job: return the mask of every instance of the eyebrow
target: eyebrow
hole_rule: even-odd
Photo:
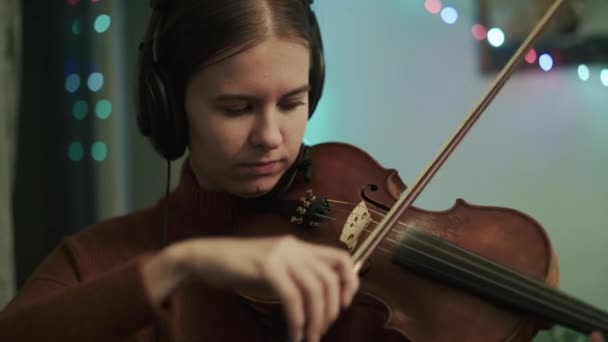
[[[227,93],[225,94],[221,94],[213,98],[213,101],[217,102],[221,102],[235,100],[241,100],[252,101],[259,100],[260,97],[252,95],[241,94],[235,93],[231,94]],[[281,98],[293,96],[304,92],[308,92],[310,89],[310,84],[305,85],[301,86],[294,89],[281,96]]]

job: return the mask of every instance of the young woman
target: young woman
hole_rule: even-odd
[[[307,122],[321,95],[324,71],[321,38],[309,0],[169,0],[155,2],[153,15],[141,46],[137,97],[139,126],[160,154],[170,161],[189,151],[177,189],[153,207],[97,224],[69,237],[40,265],[15,298],[0,314],[0,341],[152,341],[160,339],[194,340],[193,331],[197,331],[199,340],[233,341],[245,332],[228,329],[233,321],[238,329],[255,329],[240,320],[248,319],[237,294],[261,290],[273,293],[280,299],[290,340],[318,341],[342,310],[349,306],[359,285],[350,256],[345,250],[317,245],[288,236],[261,238],[230,238],[241,199],[251,200],[271,195],[296,167]],[[228,318],[215,313],[222,308],[235,308],[235,314]]]
[[[287,318],[289,335],[294,340],[316,341],[350,302],[359,285],[351,259],[346,251],[310,243],[286,236],[281,237],[238,239],[219,236],[229,236],[236,198],[256,198],[269,193],[297,159],[308,120],[320,95],[323,81],[323,61],[319,32],[309,1],[295,0],[267,1],[249,0],[201,1],[197,0],[169,0],[155,2],[150,25],[141,46],[138,90],[139,126],[164,158],[174,159],[189,151],[178,188],[154,207],[100,223],[66,239],[39,267],[14,299],[0,315],[0,341],[150,341],[163,330],[152,328],[160,321],[167,335],[179,334],[177,318],[166,308],[173,307],[172,297],[182,285],[197,282],[215,288],[234,289],[245,292],[250,288],[264,288],[280,297]],[[170,221],[164,226],[166,200],[170,203]]]

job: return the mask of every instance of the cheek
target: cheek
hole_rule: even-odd
[[[306,110],[299,114],[294,125],[295,126],[294,130],[298,133],[297,134],[300,141],[304,135],[308,122],[308,109],[306,109]]]
[[[308,120],[308,111],[299,114],[291,119],[288,126],[288,132],[284,135],[286,144],[287,144],[289,149],[293,152],[294,151],[297,153],[303,140],[304,134],[307,126]]]
[[[211,158],[216,161],[233,159],[243,147],[246,142],[247,136],[247,131],[248,123],[235,120],[224,120],[219,116],[215,116],[203,123],[201,125],[196,133],[198,138],[196,141],[192,141],[201,152],[205,154],[203,157],[207,159]]]
[[[209,128],[214,127],[212,122],[205,118],[200,117],[193,120],[191,120],[189,124],[190,140],[189,140],[192,159],[195,159],[200,165],[208,165],[210,160],[216,159],[218,154],[219,155],[223,154],[221,150],[223,146],[219,140],[218,142],[218,134]]]

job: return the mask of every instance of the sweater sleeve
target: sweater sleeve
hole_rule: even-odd
[[[55,250],[37,269],[16,296],[0,313],[0,341],[38,341],[42,340],[63,341],[113,341],[133,336],[164,313],[152,305],[146,293],[141,272],[141,267],[145,261],[152,257],[152,253],[140,255],[93,278],[82,281],[65,242]]]

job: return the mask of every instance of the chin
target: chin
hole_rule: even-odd
[[[273,190],[274,186],[278,183],[279,179],[278,177],[276,178],[273,177],[272,179],[264,179],[256,180],[247,184],[244,184],[235,189],[234,189],[233,193],[239,197],[248,198],[253,198],[262,196],[268,193]]]
[[[268,193],[273,189],[271,188],[265,188],[259,187],[253,189],[249,188],[245,189],[238,189],[241,191],[236,191],[235,194],[239,197],[252,199],[253,198],[260,197]]]

